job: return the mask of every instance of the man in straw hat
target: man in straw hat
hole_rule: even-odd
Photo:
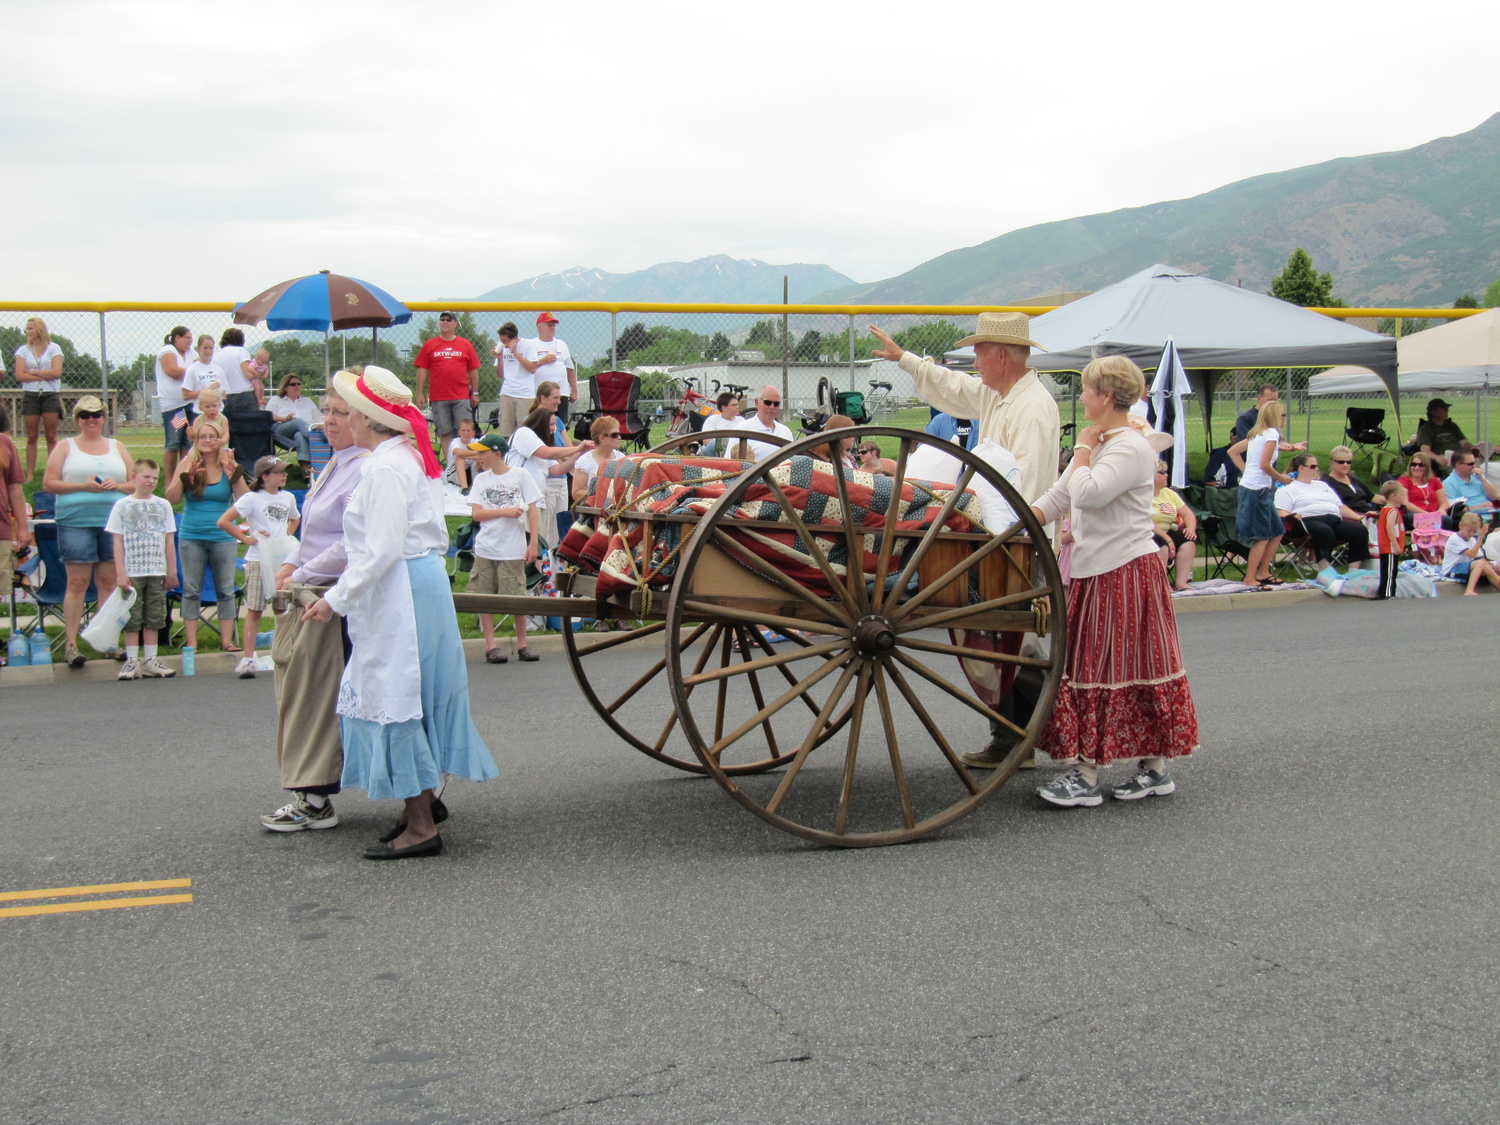
[[[1020,491],[1025,502],[1034,503],[1057,481],[1061,418],[1055,400],[1028,365],[1031,349],[1041,347],[1031,339],[1029,317],[1019,313],[984,312],[979,315],[976,332],[954,346],[974,345],[977,379],[962,372],[953,371],[909,353],[885,333],[871,324],[870,330],[884,345],[874,356],[896,361],[913,379],[918,395],[928,404],[956,417],[978,419],[980,442],[993,442],[1014,455],[1021,473]],[[997,768],[1007,758],[1015,736],[1009,728],[991,719],[991,740],[982,750],[961,755],[964,762],[973,768]],[[1023,726],[1028,716],[1014,689],[994,704],[997,711]],[[997,642],[1011,652],[1020,647],[1012,634]],[[1034,757],[1021,764],[1024,769],[1035,766]]]
[[[912,377],[919,396],[932,407],[960,418],[979,419],[979,441],[996,443],[1016,457],[1021,470],[1023,499],[1030,503],[1038,499],[1057,480],[1060,443],[1060,419],[1056,402],[1027,364],[1031,349],[1041,347],[1030,338],[1029,317],[1019,313],[982,312],[975,333],[957,342],[956,346],[974,345],[977,378],[945,368],[908,352],[875,325],[869,328],[884,346],[874,356],[896,361]]]

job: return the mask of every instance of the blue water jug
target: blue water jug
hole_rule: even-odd
[[[181,649],[182,663],[182,672],[184,676],[195,676],[195,650],[193,646],[185,646]]]
[[[265,649],[271,646],[273,639],[273,632],[269,631],[265,631],[256,633],[255,644],[256,649]]]
[[[13,630],[8,640],[8,659],[11,667],[24,667],[30,665],[30,657],[27,639],[19,630]]]
[[[50,665],[53,663],[50,645],[50,638],[39,628],[30,638],[30,666]]]

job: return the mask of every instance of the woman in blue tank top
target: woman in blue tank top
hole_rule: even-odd
[[[90,579],[102,601],[116,586],[112,535],[104,530],[114,505],[122,495],[133,491],[133,464],[125,444],[104,436],[105,406],[96,396],[86,395],[77,400],[72,413],[79,429],[78,436],[58,442],[49,455],[44,472],[43,489],[56,495],[56,523],[59,554],[68,575],[63,607],[66,640],[65,661],[73,668],[83,667],[86,658],[78,651],[77,636]]]
[[[218,519],[248,487],[240,469],[225,453],[227,426],[222,417],[203,417],[199,419],[194,444],[164,492],[168,502],[185,502],[178,538],[181,561],[182,607],[186,644],[196,649],[201,597],[205,571],[212,567],[222,651],[241,652],[232,637],[238,609],[233,595],[239,542],[218,527]]]

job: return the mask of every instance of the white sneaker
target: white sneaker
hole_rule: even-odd
[[[236,674],[242,679],[252,679],[256,678],[257,662],[253,656],[246,656],[240,661],[236,667]]]
[[[141,675],[146,678],[171,678],[176,675],[176,671],[162,663],[157,657],[153,656],[147,658],[141,662]]]
[[[121,668],[117,676],[118,680],[136,680],[142,677],[142,671],[141,666],[137,660],[133,659],[127,659]]]

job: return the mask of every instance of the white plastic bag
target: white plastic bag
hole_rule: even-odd
[[[110,648],[117,647],[121,633],[128,621],[131,609],[137,597],[136,590],[117,588],[98,610],[87,628],[80,634],[80,638],[92,648],[101,653],[107,652]]]
[[[257,544],[260,575],[264,598],[268,601],[276,596],[276,575],[287,558],[297,545],[296,537],[288,535],[262,540]]]

